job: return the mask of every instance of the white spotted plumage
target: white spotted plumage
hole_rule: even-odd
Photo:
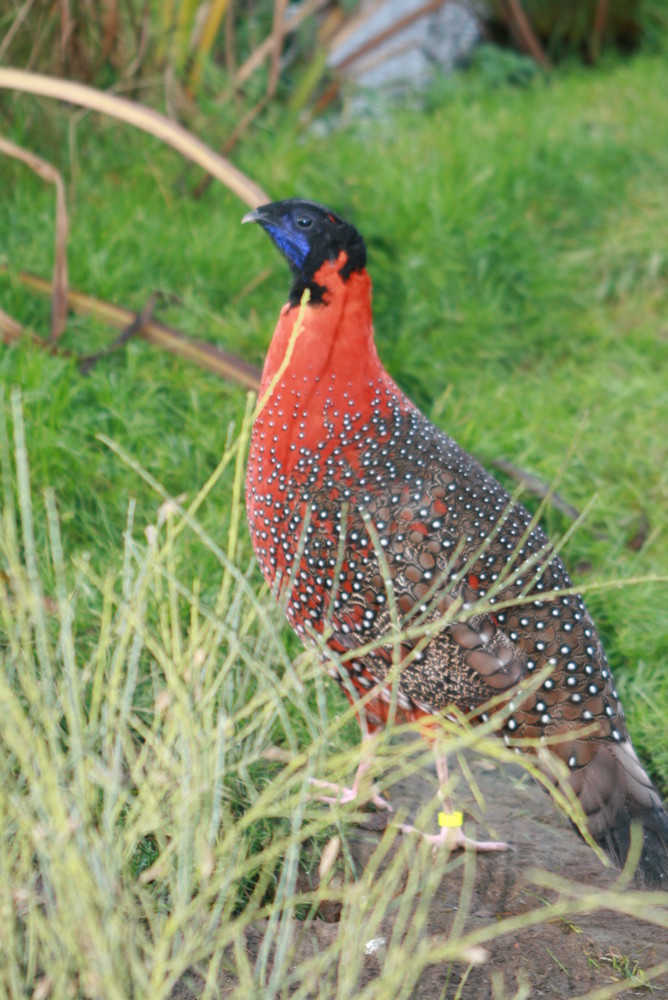
[[[581,597],[573,593],[570,578],[541,528],[493,477],[409,402],[384,369],[375,350],[365,246],[355,228],[314,203],[293,200],[262,207],[248,217],[263,224],[289,261],[295,282],[268,352],[261,390],[261,409],[253,429],[247,473],[247,510],[253,544],[264,575],[285,601],[288,620],[305,642],[326,631],[330,650],[346,656],[351,685],[366,697],[364,711],[370,728],[385,723],[391,701],[386,682],[398,649],[397,717],[409,719],[455,707],[484,721],[512,698],[503,729],[507,741],[548,738],[552,751],[564,761],[588,819],[589,831],[618,862],[627,854],[632,818],[642,821],[645,841],[639,869],[645,881],[663,886],[668,878],[668,815],[633,752],[605,653]],[[549,668],[538,690],[522,691],[524,679]],[[405,632],[397,648],[392,627],[393,607]],[[300,312],[302,294],[309,293],[311,302]]]

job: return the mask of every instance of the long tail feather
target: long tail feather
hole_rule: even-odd
[[[590,761],[573,779],[573,785],[587,817],[589,833],[617,865],[622,866],[626,860],[631,840],[632,825],[637,823],[642,827],[643,845],[640,860],[635,873],[636,884],[644,887],[668,889],[668,815],[659,795],[641,765],[630,742],[613,743],[607,741],[601,743]]]

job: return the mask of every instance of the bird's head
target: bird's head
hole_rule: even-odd
[[[264,205],[247,214],[241,222],[257,222],[263,227],[277,247],[287,260],[294,278],[294,282],[290,294],[291,304],[297,304],[306,288],[310,289],[312,303],[322,302],[325,288],[316,282],[315,275],[326,261],[335,262],[341,258],[342,264],[339,272],[345,281],[352,272],[362,270],[366,264],[366,249],[363,238],[354,227],[326,208],[318,204],[300,199],[289,199]]]

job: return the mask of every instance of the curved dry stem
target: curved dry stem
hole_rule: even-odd
[[[0,88],[14,90],[78,105],[125,122],[154,136],[172,147],[216,178],[252,208],[271,200],[263,189],[227,160],[212,150],[203,142],[182,126],[149,107],[78,83],[15,69],[0,68]]]

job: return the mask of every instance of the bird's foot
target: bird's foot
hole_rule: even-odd
[[[450,851],[466,849],[481,853],[506,851],[511,849],[510,845],[504,842],[490,841],[479,841],[468,838],[464,834],[461,826],[442,826],[438,834],[427,834],[410,824],[400,824],[399,828],[404,834],[416,833],[432,846],[434,853],[445,847]]]
[[[350,788],[345,786],[310,777],[309,783],[319,788],[328,789],[336,793],[330,796],[317,794],[313,796],[314,799],[330,804],[346,804],[354,801],[359,797],[360,791],[357,779]],[[370,795],[365,799],[381,810],[393,811],[392,805],[373,789],[372,785]]]

